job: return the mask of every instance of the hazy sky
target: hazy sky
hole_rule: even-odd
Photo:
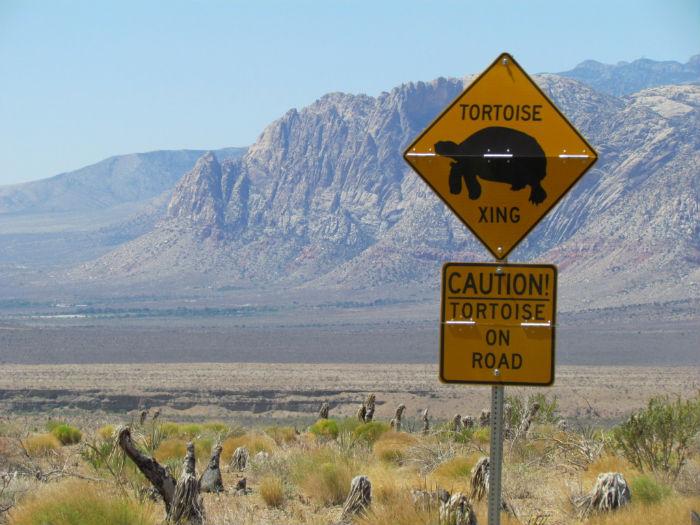
[[[642,58],[685,62],[700,49],[700,4],[699,0],[477,1],[290,1],[64,1],[0,0],[0,185],[44,178],[92,164],[113,155],[164,149],[209,149],[252,144],[266,125],[293,107],[302,108],[326,93],[336,91],[376,95],[405,82],[482,72],[500,52],[509,51],[529,73],[566,71],[587,58],[610,64]]]

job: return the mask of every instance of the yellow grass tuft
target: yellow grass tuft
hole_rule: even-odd
[[[604,455],[589,465],[588,470],[580,474],[584,485],[584,490],[590,490],[597,478],[599,474],[609,472],[616,472],[622,474],[625,479],[629,482],[631,477],[640,475],[640,473],[631,463],[621,456]]]
[[[373,448],[374,456],[382,461],[394,463],[399,465],[403,463],[407,456],[407,452],[411,447],[415,446],[421,441],[414,435],[402,432],[387,432],[379,437],[375,443]]]
[[[97,434],[98,438],[104,441],[110,440],[114,437],[115,425],[111,424],[108,424],[101,427],[97,430]]]
[[[281,479],[276,476],[267,476],[262,478],[258,488],[260,495],[265,503],[269,507],[281,507],[285,501],[284,487]]]
[[[294,428],[287,426],[281,426],[273,425],[265,428],[265,434],[272,438],[278,446],[287,445],[291,444],[297,441],[298,435]]]
[[[251,458],[259,452],[272,453],[277,447],[275,441],[267,435],[255,433],[249,433],[239,437],[232,437],[225,440],[222,445],[221,461],[225,464],[229,463],[233,454],[237,448],[242,446],[246,448],[250,454]]]
[[[688,497],[672,496],[655,503],[647,504],[641,501],[636,501],[633,494],[631,503],[620,509],[608,513],[592,514],[584,523],[594,525],[629,525],[652,524],[684,524],[689,523],[691,510],[698,510],[698,497]]]
[[[22,440],[22,443],[27,452],[31,456],[42,456],[59,449],[61,445],[58,439],[51,434],[37,434],[39,435],[34,435]]]
[[[9,518],[9,525],[39,525],[49,523],[53,525],[94,524],[146,525],[160,523],[162,515],[153,502],[140,502],[106,493],[103,485],[98,486],[81,480],[70,480],[54,485],[45,485],[42,489],[22,500],[20,504],[13,508]]]
[[[184,438],[170,438],[162,441],[154,453],[155,459],[161,462],[177,459],[184,459],[186,452],[186,448],[188,440]],[[194,440],[195,448],[195,458],[198,464],[204,463],[208,462],[212,446],[212,441],[207,439]]]

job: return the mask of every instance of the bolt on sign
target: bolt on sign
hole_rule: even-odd
[[[442,274],[440,366],[440,380],[446,383],[468,383],[500,385],[550,386],[554,381],[555,357],[555,329],[557,270],[555,265],[448,262],[444,264]]]
[[[472,232],[497,260],[505,258],[517,245],[593,165],[597,159],[597,153],[509,54],[503,53],[445,109],[405,150],[404,159]]]

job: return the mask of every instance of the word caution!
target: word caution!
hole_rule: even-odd
[[[552,265],[541,265],[446,263],[443,268],[441,327],[441,356],[440,377],[444,382],[497,383],[520,385],[550,385],[554,379],[554,333],[556,304],[556,267]]]

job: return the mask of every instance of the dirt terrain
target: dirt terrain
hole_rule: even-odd
[[[189,363],[175,364],[4,365],[0,377],[0,410],[17,412],[52,412],[70,410],[111,413],[129,413],[143,407],[150,408],[159,407],[168,418],[185,420],[205,418],[231,420],[247,423],[271,421],[306,422],[313,421],[322,402],[330,402],[332,417],[351,417],[368,392],[377,393],[377,418],[389,420],[398,404],[406,403],[408,419],[417,418],[425,407],[436,420],[451,418],[455,413],[475,416],[491,403],[489,386],[447,385],[438,382],[437,365],[411,364],[306,364],[252,363]],[[557,396],[560,415],[568,420],[583,424],[610,425],[625,417],[632,411],[645,405],[650,396],[661,394],[692,396],[699,389],[699,367],[559,366],[556,372],[555,386],[547,388],[506,387],[505,395],[527,396],[539,392]]]

